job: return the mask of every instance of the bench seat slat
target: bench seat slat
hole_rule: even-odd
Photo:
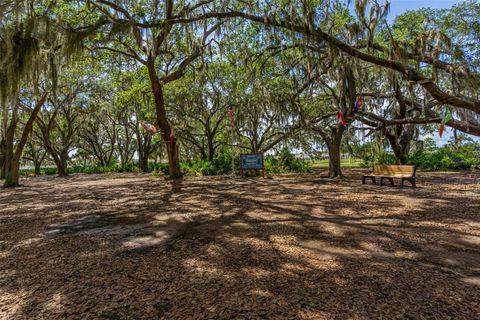
[[[389,176],[402,175],[413,176],[415,171],[415,167],[410,165],[374,165],[373,173],[372,174],[376,176]]]
[[[415,176],[416,170],[415,166],[409,165],[374,165],[372,172],[363,176],[363,184],[365,184],[366,178],[371,178],[373,183],[376,183],[376,178],[380,178],[380,185],[383,185],[383,180],[385,179],[389,180],[392,185],[394,184],[393,181],[394,178],[401,179],[401,187],[403,188],[405,180],[409,180],[414,188],[416,187]]]

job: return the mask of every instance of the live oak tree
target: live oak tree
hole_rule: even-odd
[[[4,187],[14,187],[19,185],[19,172],[23,151],[33,127],[36,117],[47,98],[48,93],[44,93],[38,101],[37,100],[32,109],[28,109],[29,114],[23,118],[27,119],[19,132],[18,127],[20,120],[19,103],[13,104],[11,108],[4,108],[4,126],[4,134],[1,140],[3,140],[2,144],[3,150],[0,154],[4,157],[0,162],[2,166],[1,173],[1,178],[5,178]],[[20,137],[16,140],[17,130],[19,133]]]
[[[144,129],[141,125],[142,122],[147,123],[154,122],[155,114],[155,108],[152,102],[153,99],[150,87],[146,84],[147,76],[140,70],[125,73],[117,79],[117,89],[119,91],[112,103],[119,109],[115,112],[115,116],[118,121],[118,128],[119,132],[117,136],[118,151],[122,165],[123,165],[133,158],[133,154],[135,151],[138,158],[138,167],[144,172],[148,172],[148,166],[149,160],[152,155],[157,149],[161,148],[161,140],[155,134]]]
[[[468,134],[480,135],[478,16],[480,5],[473,2],[460,3],[449,10],[420,10],[408,12],[387,24],[388,5],[366,0],[354,1],[354,14],[342,1],[290,0],[264,2],[209,0],[205,1],[157,0],[148,2],[107,0],[69,1],[8,1],[0,6],[0,177],[7,177],[5,185],[18,185],[18,169],[21,159],[31,159],[38,171],[43,149],[49,150],[47,161],[55,161],[60,174],[66,173],[65,162],[70,156],[104,165],[120,162],[123,167],[137,154],[141,170],[148,171],[148,161],[165,149],[172,179],[181,175],[179,162],[182,156],[211,160],[236,148],[252,151],[270,151],[285,146],[300,146],[306,150],[321,136],[330,153],[330,177],[341,176],[340,151],[356,139],[358,130],[369,132],[383,142],[388,141],[399,163],[404,163],[411,146],[419,136],[420,130],[439,124],[446,107],[450,106],[453,116],[445,125]],[[69,78],[77,78],[87,89],[69,98],[68,104],[61,104],[66,95],[61,79],[71,69],[77,70]],[[154,136],[139,126],[140,121],[155,123],[160,133]],[[355,101],[363,95],[365,109],[354,111]],[[232,131],[228,115],[229,106],[233,108],[236,125]],[[337,117],[339,110],[346,119],[347,127],[341,126]],[[81,106],[81,110],[69,114],[70,106]],[[32,140],[31,130],[36,126],[37,136]],[[83,61],[82,68],[75,68],[75,62]]]
[[[128,2],[92,1],[91,4],[105,16],[112,24],[111,33],[106,36],[112,39],[107,45],[97,44],[92,45],[91,50],[107,50],[121,54],[144,66],[148,72],[151,89],[154,99],[156,114],[156,122],[167,149],[170,174],[170,178],[179,178],[181,174],[178,145],[173,130],[171,122],[168,117],[164,94],[166,85],[183,77],[190,63],[194,61],[203,54],[210,44],[213,35],[222,25],[221,21],[211,22],[204,20],[197,24],[174,25],[168,21],[175,20],[188,20],[191,15],[202,11],[210,1],[190,5],[180,1],[167,0],[163,2],[156,0],[149,6],[140,5],[134,1]]]
[[[341,157],[341,149],[343,136],[348,127],[352,125],[352,121],[355,112],[354,110],[357,97],[357,75],[354,64],[350,59],[344,57],[334,61],[329,71],[330,75],[324,75],[319,78],[322,84],[323,92],[321,98],[328,98],[322,102],[331,104],[330,112],[326,113],[322,113],[309,121],[309,123],[313,130],[319,134],[324,140],[329,152],[329,177],[342,177],[341,167],[340,163]],[[345,124],[342,123],[342,117],[345,121]]]
[[[200,66],[193,72],[184,77],[180,83],[169,91],[169,98],[175,117],[175,129],[184,144],[190,149],[195,151],[199,158],[210,161],[214,160],[218,149],[226,144],[229,139],[229,124],[227,112],[233,98],[229,88],[229,80],[233,80],[230,75],[234,70],[233,66],[224,61],[208,61],[204,55],[198,63]]]
[[[468,53],[459,41],[454,50],[448,44],[448,39],[436,25],[425,31],[414,45],[397,41],[388,31],[381,35],[388,45],[384,46],[378,42],[377,34],[384,31],[379,27],[384,22],[384,18],[388,11],[388,5],[380,6],[376,2],[365,0],[356,0],[355,5],[358,20],[347,26],[351,29],[357,29],[356,38],[350,39],[342,36],[348,34],[348,30],[344,30],[340,33],[328,22],[338,14],[341,5],[328,5],[336,1],[327,2],[303,1],[302,6],[296,6],[292,0],[285,3],[269,2],[260,7],[250,6],[246,9],[241,11],[233,10],[224,16],[242,17],[261,24],[291,31],[295,34],[302,36],[305,41],[313,46],[320,43],[327,43],[344,53],[356,59],[392,70],[400,74],[407,80],[423,88],[434,99],[438,102],[453,107],[471,111],[478,115],[480,111],[480,100],[478,96],[478,71],[464,58]],[[437,72],[445,75],[460,85],[455,92],[448,87],[449,83],[436,76]],[[423,65],[428,65],[427,72],[423,70]]]
[[[35,175],[41,175],[41,168],[48,155],[48,153],[43,147],[41,143],[31,138],[27,143],[25,147],[24,152],[22,159],[29,162],[33,164],[34,170]]]
[[[5,179],[4,185],[9,188],[19,185],[19,167],[24,148],[28,140],[38,113],[47,99],[49,92],[55,91],[59,70],[72,54],[73,48],[78,41],[77,37],[70,37],[74,32],[67,32],[53,23],[50,14],[55,3],[51,1],[10,1],[2,5],[0,9],[0,106],[2,110],[2,134],[0,141],[2,160],[0,160],[2,175]],[[18,130],[20,100],[25,105],[33,105],[30,113],[21,131]],[[46,90],[41,90],[40,83],[43,83]],[[27,91],[34,94],[25,94]]]
[[[109,110],[105,107],[90,106],[82,115],[81,122],[81,126],[79,129],[79,135],[80,139],[78,147],[84,150],[95,159],[96,164],[102,166],[108,166],[114,163],[117,139],[117,130],[118,124],[115,118]]]
[[[54,162],[57,168],[57,172],[59,176],[68,176],[68,163],[70,155],[74,148],[74,144],[78,138],[78,132],[81,126],[79,118],[82,111],[79,105],[82,101],[79,97],[82,87],[71,88],[62,86],[57,90],[54,98],[50,98],[47,102],[37,118],[37,124],[38,130],[34,130],[34,132],[45,148]]]

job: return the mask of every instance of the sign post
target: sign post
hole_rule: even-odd
[[[242,177],[244,177],[244,171],[247,170],[256,170],[254,171],[262,170],[262,177],[265,178],[264,158],[263,153],[252,153],[248,154],[240,154],[240,169]]]

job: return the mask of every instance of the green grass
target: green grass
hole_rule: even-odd
[[[363,163],[361,159],[342,159],[341,162],[341,167],[346,168],[357,168],[362,167],[362,163]],[[328,168],[329,164],[329,160],[327,159],[325,160],[314,160],[311,164],[312,168]]]

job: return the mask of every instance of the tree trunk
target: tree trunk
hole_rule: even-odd
[[[343,175],[341,169],[341,159],[340,144],[335,141],[335,142],[329,144],[327,143],[328,150],[329,154],[329,170],[328,177],[331,178],[343,177]]]
[[[37,176],[41,175],[41,169],[42,161],[38,160],[37,160],[35,161],[34,162],[34,170],[35,176]]]
[[[182,176],[179,158],[179,149],[178,144],[177,144],[175,139],[173,139],[173,144],[167,144],[168,157],[169,163],[169,172],[170,178],[175,179],[181,178]]]
[[[38,113],[45,102],[49,92],[45,92],[41,98],[37,103],[30,116],[23,130],[22,135],[13,153],[14,136],[16,124],[12,125],[9,131],[10,139],[10,143],[8,137],[7,138],[6,170],[4,187],[15,187],[19,185],[19,174],[20,160],[26,143],[31,132],[33,128],[34,123]]]
[[[413,138],[414,131],[414,127],[411,125],[407,126],[402,126],[398,132],[396,133],[400,135],[399,138],[397,135],[389,133],[388,130],[385,134],[385,136],[389,142],[397,162],[397,164],[403,165],[407,163],[408,155],[410,149],[410,145]]]
[[[8,188],[9,187],[15,187],[19,186],[19,172],[20,162],[16,159],[11,159],[11,161],[7,161],[6,172],[4,187]]]
[[[401,164],[402,165],[406,164],[407,160],[408,152],[408,148],[405,147],[407,146],[401,145],[395,141],[391,142],[389,138],[389,140],[390,144],[397,162],[397,164]]]
[[[5,172],[6,152],[5,137],[2,137],[1,141],[0,139],[0,180],[6,179],[5,178]]]
[[[12,122],[8,128],[6,133],[5,142],[5,151],[4,174],[4,180],[5,178],[4,187],[13,187],[19,184],[17,180],[15,184],[14,177],[14,135],[16,123]]]
[[[57,165],[57,170],[58,176],[62,177],[66,177],[68,174],[68,152],[63,151],[59,156],[59,162]]]
[[[146,173],[148,172],[148,151],[147,153],[148,145],[150,140],[146,138],[148,136],[142,136],[139,131],[137,126],[135,129],[135,134],[137,142],[137,143],[138,165],[141,170]]]
[[[57,175],[61,177],[63,177],[67,176],[67,160],[63,159],[62,155],[51,147],[50,145],[45,146],[51,157],[53,159],[57,169]]]
[[[141,154],[139,154],[139,167],[144,173],[148,173],[148,158]]]
[[[215,152],[215,148],[213,138],[209,137],[208,138],[208,159],[209,161],[213,161],[214,160]]]
[[[341,144],[343,136],[344,128],[340,126],[331,130],[330,136],[325,139],[329,154],[329,169],[328,178],[342,178],[343,174],[341,170]]]
[[[147,65],[149,77],[154,98],[156,113],[158,127],[160,128],[162,137],[166,144],[169,164],[169,174],[171,179],[177,179],[182,176],[179,159],[179,149],[175,138],[170,139],[170,136],[172,128],[168,122],[165,108],[163,88],[156,72],[155,66],[154,57],[150,55],[147,61]],[[169,142],[173,139],[173,143]]]

